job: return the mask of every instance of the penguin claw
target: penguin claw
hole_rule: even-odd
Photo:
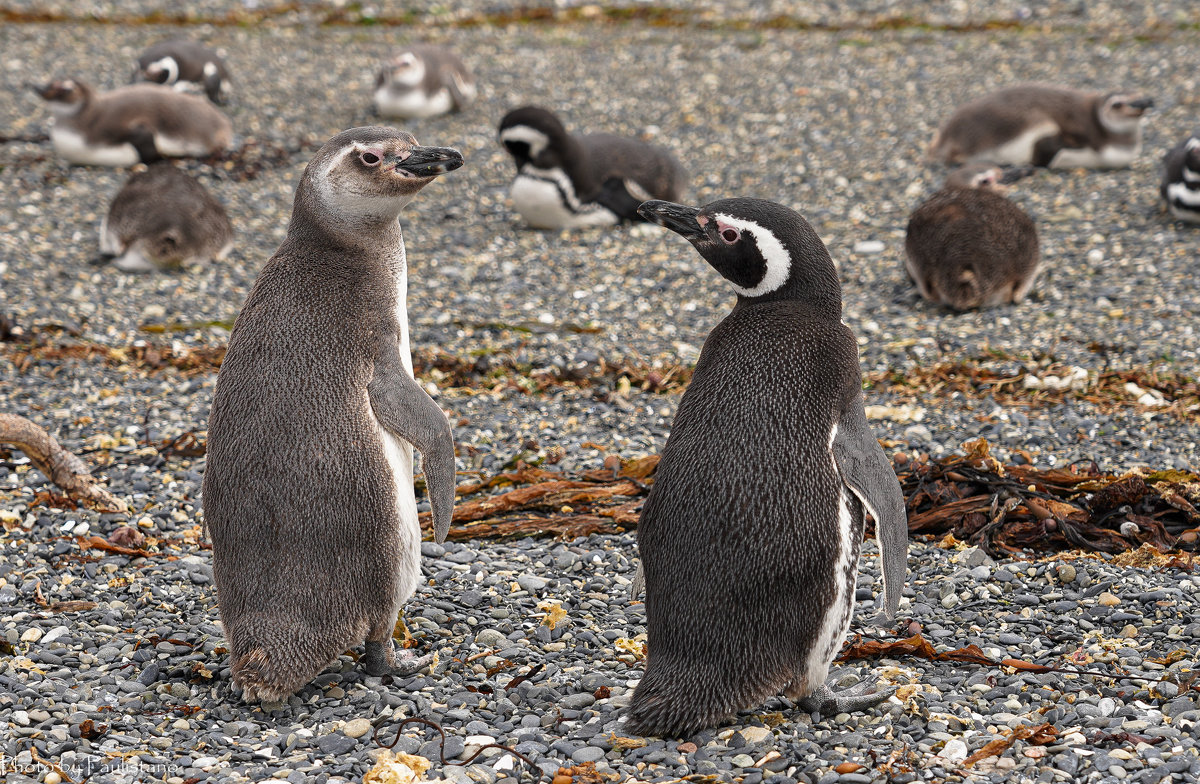
[[[361,662],[363,669],[369,676],[378,677],[385,675],[400,677],[408,677],[431,663],[434,655],[430,654],[419,656],[411,651],[403,650],[398,653],[389,644],[386,648],[383,643],[368,641]]]
[[[894,689],[877,690],[878,682],[873,678],[869,678],[853,686],[834,692],[829,685],[821,685],[812,694],[797,701],[797,705],[803,710],[812,713],[826,716],[865,710],[873,707],[885,701],[895,693]]]

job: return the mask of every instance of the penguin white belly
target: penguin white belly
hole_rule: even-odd
[[[210,154],[210,148],[208,144],[195,140],[180,139],[157,133],[154,136],[155,147],[161,155],[169,157],[203,157]]]
[[[1004,143],[992,149],[980,151],[971,157],[971,162],[981,161],[1001,164],[1022,165],[1032,163],[1034,145],[1043,138],[1057,134],[1059,130],[1058,124],[1051,122],[1045,122],[1031,127]]]
[[[515,208],[525,221],[535,228],[552,229],[613,225],[619,222],[618,216],[600,205],[578,203],[571,184],[565,173],[556,169],[552,170],[536,170],[536,175],[521,173],[514,179],[510,192]]]
[[[374,97],[377,110],[383,117],[427,118],[448,113],[453,109],[453,100],[448,89],[444,87],[431,95],[416,89],[397,95],[385,86],[378,89]]]
[[[99,245],[101,254],[117,255],[124,251],[116,232],[110,231],[107,222],[107,213],[102,219],[99,231]]]
[[[818,688],[825,683],[830,665],[840,649],[848,630],[854,603],[855,579],[857,572],[857,549],[852,539],[852,521],[847,490],[844,484],[840,488],[838,503],[838,552],[833,564],[832,576],[834,591],[821,622],[817,636],[809,652],[804,678],[805,684],[810,690]]]
[[[146,256],[142,249],[143,242],[139,241],[134,243],[121,255],[113,261],[113,265],[118,269],[124,272],[149,272],[157,269],[157,265]]]
[[[127,143],[116,145],[93,145],[88,143],[81,134],[71,130],[54,126],[50,132],[51,140],[57,153],[69,162],[74,164],[116,167],[125,167],[135,165],[139,160],[138,153],[132,145]]]
[[[1110,169],[1129,167],[1140,151],[1140,144],[1130,147],[1109,145],[1098,150],[1091,148],[1068,148],[1060,150],[1049,164],[1049,168],[1081,168]]]
[[[1190,189],[1184,181],[1168,184],[1166,191],[1169,213],[1177,219],[1192,222],[1200,222],[1200,190]]]
[[[409,443],[391,434],[376,421],[385,456],[391,469],[396,491],[396,506],[400,523],[399,540],[403,554],[398,565],[395,603],[398,608],[414,592],[420,577],[420,550],[421,532],[416,505],[413,480],[414,470],[413,448]],[[404,251],[402,245],[400,251],[400,272],[397,287],[396,315],[399,328],[399,348],[406,371],[411,378],[413,374],[409,341],[406,303],[407,287]]]

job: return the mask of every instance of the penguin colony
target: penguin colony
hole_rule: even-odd
[[[638,527],[638,591],[644,587],[650,653],[626,717],[631,732],[678,737],[720,723],[780,692],[822,714],[868,709],[891,696],[870,681],[837,693],[825,681],[850,624],[865,515],[873,517],[880,545],[884,616],[894,617],[906,576],[907,523],[898,481],[865,416],[855,336],[843,321],[838,273],[822,241],[802,216],[779,202],[729,197],[698,208],[680,204],[688,174],[669,151],[640,139],[604,133],[575,134],[549,108],[515,107],[499,121],[497,139],[517,167],[509,192],[515,211],[533,228],[560,230],[647,220],[681,235],[733,288],[737,304],[709,335],[677,414]],[[236,686],[245,701],[276,702],[300,690],[347,649],[363,644],[362,666],[369,675],[409,672],[426,659],[404,659],[391,645],[398,614],[420,579],[420,535],[413,484],[413,448],[422,453],[437,542],[448,534],[455,491],[454,445],[446,416],[413,378],[407,308],[407,263],[399,216],[424,186],[465,163],[451,148],[421,146],[409,132],[374,126],[349,129],[323,144],[297,184],[287,237],[262,270],[237,318],[213,398],[203,496],[219,606]],[[1019,302],[1031,292],[1040,267],[1034,221],[1000,191],[1033,168],[1127,167],[1141,152],[1141,124],[1153,101],[1134,92],[1088,92],[1051,85],[1021,84],[979,97],[948,118],[928,149],[929,159],[955,166],[943,188],[916,208],[907,227],[905,267],[923,297],[935,304],[961,310]],[[164,158],[217,155],[233,144],[231,122],[211,104],[227,100],[231,73],[218,53],[194,41],[172,40],[150,46],[135,62],[132,85],[101,93],[75,78],[36,88],[53,113],[51,144],[68,163],[107,166],[141,165],[113,200],[100,229],[100,251],[122,271],[169,269],[224,257],[233,232],[224,211],[199,182]],[[423,43],[397,51],[379,70],[372,105],[382,117],[422,119],[469,108],[478,91],[473,74],[452,51]],[[1200,223],[1200,137],[1190,136],[1165,155],[1161,194],[1171,216]]]

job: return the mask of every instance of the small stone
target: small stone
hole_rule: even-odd
[[[520,588],[532,594],[544,590],[547,584],[547,580],[530,574],[522,574],[517,578],[517,582]]]
[[[1119,598],[1110,592],[1107,591],[1101,592],[1097,598],[1097,602],[1102,605],[1112,607],[1117,606],[1121,603]]]
[[[1056,575],[1058,580],[1063,583],[1071,583],[1075,581],[1077,575],[1075,567],[1070,564],[1063,563],[1056,566]]]
[[[1119,636],[1123,638],[1134,638],[1138,636],[1138,628],[1131,624],[1127,624],[1122,629]]]
[[[740,733],[748,745],[752,745],[761,743],[773,737],[773,733],[769,728],[756,726],[749,726],[742,729]]]
[[[365,718],[358,718],[347,722],[342,728],[342,733],[348,737],[357,739],[361,737],[371,730],[371,722]]]
[[[597,762],[604,758],[606,753],[603,749],[593,746],[586,746],[573,752],[571,756],[572,761],[580,764]]]
[[[43,635],[43,629],[36,627],[30,627],[23,632],[20,637],[20,641],[30,643],[39,641]]]

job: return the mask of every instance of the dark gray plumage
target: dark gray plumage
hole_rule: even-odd
[[[474,75],[455,53],[444,47],[429,44],[413,43],[401,50],[385,63],[377,75],[374,102],[376,110],[382,117],[427,118],[461,110],[475,100],[477,90]]]
[[[213,103],[224,103],[229,91],[230,75],[223,58],[215,51],[201,43],[188,39],[177,38],[156,43],[147,48],[136,60],[131,82],[143,81],[156,83],[179,89],[192,87],[202,90]]]
[[[509,191],[517,210],[532,227],[556,229],[615,224],[624,221],[642,221],[636,209],[646,199],[678,200],[682,196],[688,177],[679,162],[664,148],[635,139],[603,133],[581,135],[571,134],[554,114],[544,108],[525,106],[511,111],[501,120],[498,139],[513,158],[518,172]]]
[[[208,453],[203,489],[205,521],[213,543],[213,565],[219,608],[229,646],[233,678],[247,700],[277,701],[302,687],[345,650],[366,640],[365,670],[378,676],[396,666],[391,637],[400,607],[418,582],[420,533],[413,494],[411,445],[422,453],[438,542],[446,536],[453,506],[455,474],[453,439],[444,413],[413,380],[406,308],[407,267],[398,214],[434,176],[457,168],[463,160],[456,150],[418,146],[412,135],[382,126],[345,131],[327,142],[308,165],[297,188],[287,238],[261,272],[236,321],[217,382],[208,427]]]
[[[1011,182],[1028,173],[1028,169],[1005,170],[992,164],[970,164],[952,173],[943,188],[915,209],[908,223],[905,243],[907,272],[925,299],[960,310],[1020,302],[1032,288],[1040,271],[1039,241],[1033,219],[1004,195],[1002,183]]]
[[[882,549],[887,613],[894,614],[906,573],[907,523],[899,482],[865,418],[855,337],[841,319],[840,283],[824,245],[801,216],[780,204],[754,199],[726,199],[697,209],[659,201],[642,204],[642,215],[685,236],[738,293],[737,305],[710,333],[678,411],[638,526],[638,547],[646,592],[648,655],[645,675],[634,693],[628,715],[629,730],[643,734],[680,736],[713,725],[781,691],[815,710],[864,708],[886,699],[887,693],[834,694],[823,684],[850,622],[865,503],[876,520]]]
[[[54,117],[50,135],[55,151],[70,163],[106,166],[131,166],[138,162],[151,163],[162,157],[202,157],[220,152],[232,144],[232,125],[227,117],[203,98],[179,93],[161,85],[134,84],[97,94],[83,81],[69,79],[54,81],[44,87],[33,87],[48,104]]]
[[[1192,223],[1200,223],[1200,134],[1194,134],[1181,142],[1166,154],[1163,161],[1164,169],[1161,191],[1169,212],[1176,219]]]
[[[132,175],[114,197],[100,228],[100,250],[103,255],[114,259],[114,266],[124,271],[147,271],[157,269],[175,269],[191,264],[223,259],[232,247],[233,230],[224,208],[197,179],[166,162],[160,162]]]
[[[1090,92],[1046,84],[1021,84],[996,91],[958,108],[940,129],[929,150],[930,158],[949,164],[980,162],[1062,168],[1119,168],[1128,166],[1141,151],[1141,121],[1152,100],[1131,92]]]

